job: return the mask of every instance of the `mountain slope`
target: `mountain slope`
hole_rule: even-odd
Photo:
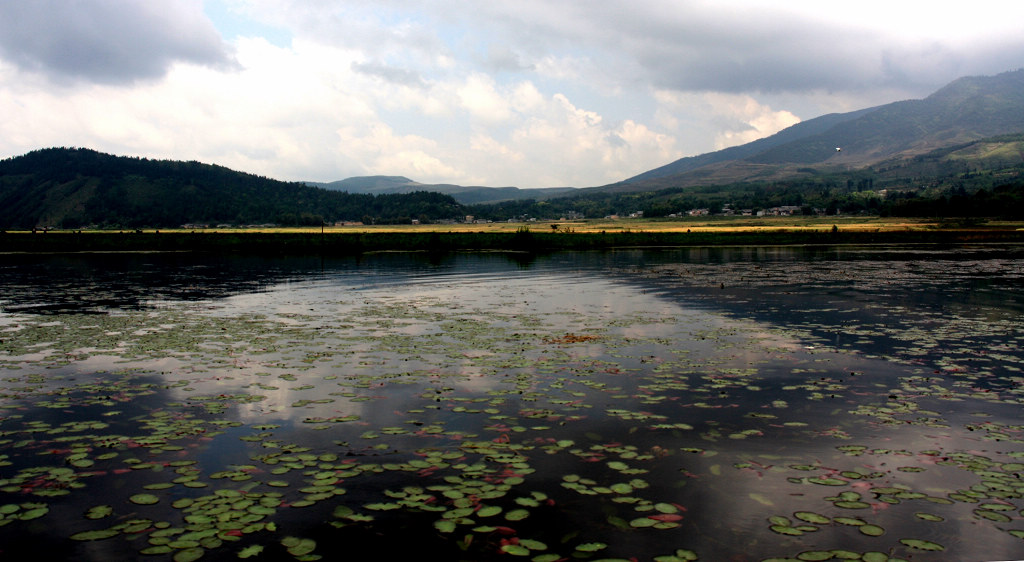
[[[749,181],[775,180],[814,173],[865,168],[886,160],[911,157],[937,149],[993,136],[1024,132],[1024,69],[992,76],[960,78],[924,99],[902,101],[849,113],[828,115],[797,124],[769,137],[740,146],[679,160],[618,183],[596,189],[616,191],[637,191],[672,186],[713,185]]]
[[[324,220],[372,220],[380,222],[400,222],[417,218],[428,221],[464,216],[465,212],[451,197],[434,193],[377,196],[336,192],[296,183],[288,183],[202,163],[142,159],[114,156],[86,149],[51,148],[0,161],[0,228],[64,227],[75,228],[90,225],[121,227],[176,227],[186,223],[277,224],[322,224]]]
[[[685,173],[709,165],[748,158],[778,146],[823,133],[840,123],[857,118],[878,108],[870,108],[842,114],[830,114],[799,123],[785,129],[774,135],[753,141],[749,143],[691,157],[686,157],[661,167],[640,174],[624,181],[623,183],[633,183],[645,180]]]

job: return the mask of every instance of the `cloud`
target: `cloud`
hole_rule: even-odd
[[[752,97],[743,95],[709,93],[704,96],[711,106],[715,115],[719,115],[739,121],[739,127],[726,127],[715,137],[715,150],[743,144],[769,136],[800,122],[799,118],[785,110],[777,111],[766,105],[760,103]]]
[[[508,100],[502,93],[498,92],[495,81],[486,75],[474,74],[467,79],[464,85],[458,88],[458,94],[463,106],[476,120],[486,123],[498,123],[509,119],[511,115]]]
[[[541,0],[506,2],[376,0],[45,0],[0,2],[0,155],[9,156],[46,146],[86,146],[114,153],[209,162],[281,179],[330,181],[356,175],[405,175],[422,182],[530,187],[598,185],[618,181],[680,158],[765,137],[801,119],[926,95],[958,76],[996,73],[1017,68],[1024,59],[1024,38],[1017,29],[1024,16],[1024,4],[976,0],[967,11],[938,10],[920,1],[862,0],[855,5],[806,0],[722,2],[703,0],[556,2]]]
[[[423,88],[427,86],[426,82],[417,72],[406,69],[394,67],[381,63],[370,63],[352,62],[352,69],[357,72],[382,79],[393,84],[418,88]]]
[[[311,41],[343,49],[361,51],[370,59],[393,63],[399,60],[414,62],[419,66],[443,65],[449,53],[436,27],[430,24],[435,12],[442,12],[446,9],[445,2],[439,3],[436,8],[424,9],[411,5],[404,0],[367,2],[352,0],[331,1],[291,0],[235,0],[244,7],[249,16],[277,26],[289,28],[293,33]]]
[[[58,81],[70,80],[109,84],[124,84],[163,77],[176,61],[221,68],[230,68],[234,63],[229,49],[202,10],[199,0],[160,2],[132,0],[34,0],[0,2],[0,56],[26,70],[44,73]]]
[[[656,121],[665,129],[685,136],[685,131],[694,129],[714,131],[714,151],[746,143],[769,136],[798,123],[802,120],[788,110],[777,110],[748,95],[712,92],[696,93],[686,93],[669,90],[661,90],[654,93],[659,105]]]
[[[363,162],[369,174],[404,175],[413,179],[424,178],[432,179],[462,176],[460,171],[445,163],[438,155],[441,152],[434,141],[414,135],[398,135],[389,127],[381,123],[377,123],[367,126],[356,126],[344,127],[337,131],[341,143],[349,154],[355,156],[358,161]]]
[[[490,45],[484,63],[485,67],[492,71],[499,72],[523,72],[535,69],[535,64],[524,62],[521,56],[511,48],[507,46]]]
[[[836,89],[868,89],[898,85],[908,89],[932,89],[966,73],[993,73],[1017,67],[1024,58],[1024,37],[1013,30],[1024,13],[1024,6],[981,0],[969,10],[938,10],[923,1],[893,2],[869,0],[852,4],[803,1],[695,2],[682,0],[651,3],[616,1],[559,4],[554,7],[542,0],[522,0],[515,3],[489,3],[477,11],[478,25],[486,27],[490,36],[549,61],[584,56],[593,70],[613,70],[593,76],[602,79],[616,74],[626,84],[637,82],[680,91],[722,91],[734,93]]]

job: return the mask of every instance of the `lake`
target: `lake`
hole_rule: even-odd
[[[372,552],[371,559],[506,560],[1001,560],[1024,559],[1024,247],[1017,245],[674,248],[532,255],[515,253],[383,253],[344,258],[128,253],[48,255],[0,254],[0,557],[89,560],[333,560]]]

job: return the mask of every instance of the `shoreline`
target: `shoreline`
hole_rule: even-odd
[[[783,229],[769,231],[621,232],[440,232],[436,231],[324,232],[225,231],[169,232],[55,231],[45,232],[0,232],[0,253],[155,252],[222,252],[348,255],[379,251],[417,251],[440,252],[486,250],[534,252],[654,247],[821,245],[880,244],[921,244],[1024,243],[1024,230],[983,228],[892,231],[831,231],[789,230]]]

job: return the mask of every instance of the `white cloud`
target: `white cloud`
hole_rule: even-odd
[[[715,149],[721,149],[746,143],[769,136],[781,130],[800,122],[799,118],[790,112],[785,110],[777,111],[766,105],[759,104],[752,96],[728,94],[705,94],[705,98],[710,104],[716,114],[736,119],[746,126],[738,130],[724,130],[717,135],[715,141]]]
[[[444,163],[438,155],[440,149],[434,141],[414,135],[398,135],[387,125],[380,123],[374,123],[368,126],[345,126],[336,131],[339,141],[339,147],[355,160],[363,163],[366,175],[403,175],[418,181],[422,178],[431,179],[462,176],[460,171]]]
[[[925,95],[958,76],[1013,70],[1024,60],[1024,39],[1018,31],[1024,4],[977,0],[968,11],[939,10],[916,1],[896,3],[867,0],[855,6],[805,1],[696,2],[677,0],[649,4],[612,0],[584,3],[521,0],[513,3],[440,0],[426,4],[397,0],[216,0],[208,18],[200,0],[153,2],[138,0],[41,1],[0,3],[0,157],[48,146],[84,146],[115,153],[210,162],[281,179],[328,181],[366,174],[406,175],[418,181],[537,187],[563,185],[592,186],[617,181],[679,158],[761,138],[805,118]],[[258,36],[261,31],[278,34],[269,41]]]
[[[489,158],[496,157],[513,164],[521,164],[525,159],[524,155],[520,152],[515,150],[493,138],[484,134],[476,134],[471,138],[470,149],[478,153],[480,158]]]
[[[661,89],[654,94],[660,105],[657,115],[659,123],[665,128],[683,134],[687,129],[715,130],[713,149],[717,150],[746,143],[769,136],[802,120],[788,110],[776,110],[766,104],[762,104],[752,96],[722,93],[681,93]]]
[[[495,81],[490,77],[479,74],[472,74],[458,90],[458,94],[462,104],[474,118],[485,123],[499,123],[510,118],[511,114],[507,98],[497,91]]]
[[[669,135],[658,133],[641,124],[628,120],[611,126],[596,112],[576,107],[565,95],[557,94],[545,100],[542,107],[538,107],[512,131],[507,142],[517,154],[525,155],[524,164],[533,169],[547,171],[547,175],[541,184],[526,184],[530,187],[553,185],[585,186],[612,183],[665,163],[679,156],[674,146],[674,139]]]

